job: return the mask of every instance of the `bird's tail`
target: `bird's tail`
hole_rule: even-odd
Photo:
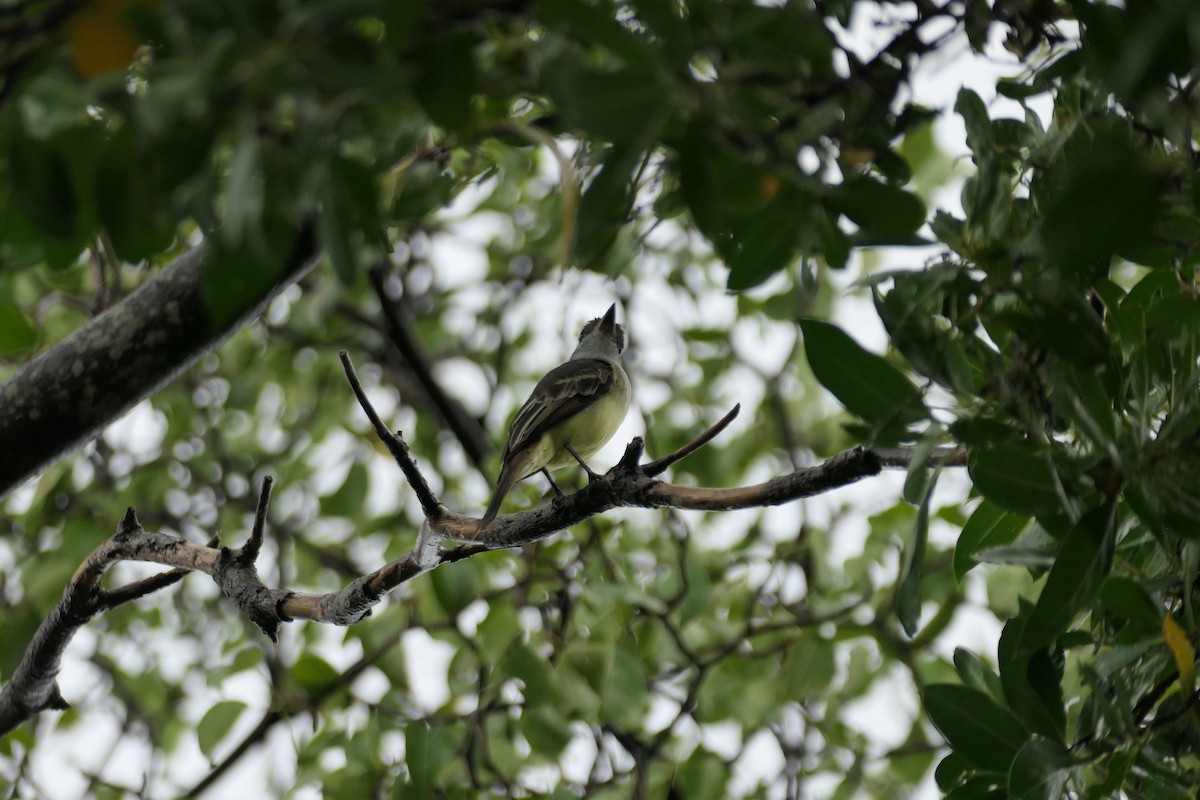
[[[484,530],[498,514],[504,499],[521,475],[521,469],[527,459],[527,453],[521,453],[506,461],[502,467],[495,491],[487,509],[480,522],[479,529]]]

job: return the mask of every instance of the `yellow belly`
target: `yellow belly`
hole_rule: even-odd
[[[525,477],[545,468],[554,470],[573,465],[577,463],[564,445],[569,444],[582,459],[588,460],[606,444],[622,423],[629,407],[631,394],[628,379],[617,370],[615,384],[611,390],[593,404],[578,414],[544,435],[535,447],[526,466]]]

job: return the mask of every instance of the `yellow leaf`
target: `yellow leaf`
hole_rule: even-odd
[[[1178,669],[1181,688],[1189,695],[1193,692],[1195,675],[1195,653],[1186,633],[1173,619],[1169,613],[1164,619],[1163,626],[1163,636],[1174,657]]]
[[[142,41],[129,18],[128,11],[139,0],[93,0],[84,5],[68,22],[68,35],[72,56],[80,73],[89,78],[126,66],[131,63]]]

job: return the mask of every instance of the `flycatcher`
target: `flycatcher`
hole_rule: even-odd
[[[516,482],[537,472],[558,469],[578,463],[588,470],[585,461],[597,452],[613,435],[626,415],[631,399],[630,381],[619,360],[625,344],[624,328],[615,322],[616,304],[601,317],[589,321],[582,330],[579,343],[569,360],[551,370],[540,380],[512,423],[501,459],[502,467],[495,492],[480,524],[481,530],[495,518],[505,497]]]

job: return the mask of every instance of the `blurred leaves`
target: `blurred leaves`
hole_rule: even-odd
[[[262,470],[280,481],[269,546],[278,584],[328,592],[410,548],[419,516],[401,482],[386,486],[330,351],[360,351],[369,384],[456,509],[478,499],[481,481],[381,329],[361,270],[390,264],[388,291],[414,319],[422,344],[490,426],[540,373],[539,337],[514,327],[524,308],[576,289],[574,267],[603,274],[638,319],[674,320],[671,307],[696,309],[691,331],[631,329],[630,362],[652,449],[668,453],[736,393],[755,423],[674,466],[672,480],[727,487],[760,480],[858,443],[922,448],[900,498],[886,498],[861,541],[845,547],[849,510],[744,512],[735,522],[666,514],[603,517],[517,553],[490,553],[413,580],[372,617],[345,632],[295,625],[279,651],[260,649],[229,607],[196,580],[103,617],[96,667],[164,765],[185,745],[213,758],[248,709],[237,699],[194,701],[193,687],[252,680],[280,717],[311,712],[312,731],[293,725],[297,791],[349,797],[538,794],[528,765],[555,770],[551,793],[626,796],[640,780],[650,796],[769,795],[788,781],[829,780],[834,796],[901,796],[920,782],[941,734],[949,748],[934,776],[949,797],[1193,797],[1198,783],[1187,694],[1194,688],[1200,409],[1200,317],[1197,284],[1200,190],[1193,153],[1197,10],[1187,3],[968,4],[927,13],[866,61],[838,45],[863,3],[632,2],[248,4],[95,0],[43,37],[1,42],[0,74],[0,366],[7,371],[62,338],[202,237],[211,253],[204,289],[213,320],[233,320],[293,250],[297,230],[311,221],[338,283],[319,273],[138,410],[159,433],[141,450],[114,433],[37,480],[6,527],[6,637],[26,643],[74,569],[131,504],[153,525],[194,539],[246,528]],[[981,91],[960,90],[953,109],[966,131],[969,160],[938,151],[931,110],[908,104],[911,72],[944,51],[925,23],[960,26],[977,50],[999,29],[1029,71],[1000,81],[1005,112]],[[896,673],[923,687],[924,715],[889,756],[847,716],[896,686]],[[710,726],[785,754],[773,785],[730,783],[737,763],[707,737]],[[966,596],[977,608],[982,587],[1003,631],[993,653],[944,646]],[[830,269],[857,271],[889,338],[879,346],[845,314]],[[975,511],[933,492],[934,447],[964,445]],[[88,712],[79,710],[5,741],[6,754],[46,746]],[[805,354],[766,368],[747,356],[795,334],[798,319]],[[446,247],[479,221],[485,268],[459,264]],[[937,246],[884,273],[868,247],[930,244]],[[593,785],[573,780],[564,762],[594,749]],[[958,208],[938,207],[954,171],[967,171]],[[738,292],[736,321],[712,312],[719,291]],[[361,650],[363,681],[344,678]],[[830,393],[851,417],[826,413]]]

